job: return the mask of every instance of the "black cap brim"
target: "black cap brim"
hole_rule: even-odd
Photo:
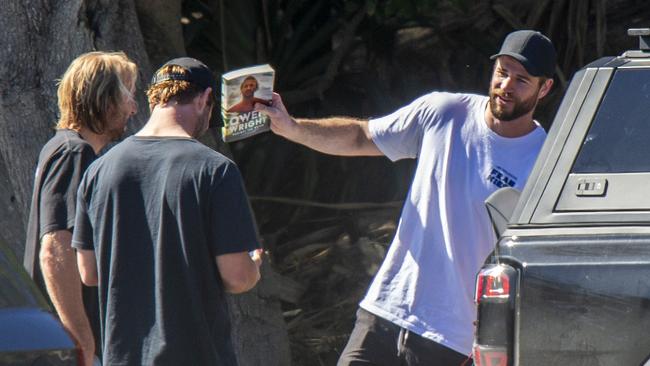
[[[535,68],[535,67],[527,58],[522,55],[516,53],[508,52],[500,53],[491,56],[489,59],[494,60],[501,56],[508,56],[513,58],[522,64],[522,65],[530,75],[537,77],[546,76]]]

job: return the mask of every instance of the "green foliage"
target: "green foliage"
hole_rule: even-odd
[[[555,43],[559,53],[557,89],[540,109],[542,121],[549,125],[566,81],[575,70],[586,62],[605,53],[621,53],[614,46],[621,44],[607,39],[622,32],[606,24],[607,4],[604,0],[588,1],[569,0],[561,2],[525,0],[514,2],[474,0],[184,0],[182,13],[189,21],[184,30],[188,54],[201,58],[218,72],[256,63],[270,63],[277,71],[276,90],[280,91],[291,113],[303,117],[315,117],[339,114],[366,117],[383,115],[432,89],[484,93],[490,76],[490,54],[494,52],[505,35],[514,29],[525,27],[543,30]],[[364,200],[383,200],[399,198],[408,186],[410,170],[381,162],[327,157],[283,140],[270,133],[230,145],[235,157],[245,174],[248,188],[253,195],[288,197],[329,202]],[[296,218],[310,213],[308,209],[260,205],[256,207],[262,229],[276,230],[280,224],[278,217]],[[642,18],[649,10],[640,3],[614,8],[620,19]],[[379,184],[367,185],[367,176],[385,176]]]
[[[507,33],[523,27],[541,30],[554,41],[559,55],[555,90],[540,107],[537,118],[548,127],[563,93],[566,80],[585,63],[605,54],[616,55],[635,43],[624,36],[626,27],[638,26],[650,16],[650,8],[641,1],[626,3],[597,0],[523,0],[515,2],[484,0],[264,0],[184,0],[184,15],[190,19],[193,10],[205,14],[184,27],[188,54],[201,58],[218,72],[256,63],[270,63],[277,71],[276,90],[280,92],[290,112],[296,117],[321,117],[335,115],[349,115],[362,118],[385,115],[432,89],[486,93],[491,71],[490,55],[496,51]],[[341,158],[323,155],[268,133],[230,144],[234,157],[243,172],[248,192],[254,197],[253,206],[261,231],[272,254],[289,252],[281,247],[293,239],[297,231],[310,232],[326,223],[353,222],[354,214],[297,205],[280,204],[268,198],[289,198],[301,202],[339,203],[344,202],[382,202],[402,199],[409,188],[414,162],[389,163],[387,159],[367,158]],[[314,361],[314,352],[333,356],[336,349],[298,348]]]
[[[214,70],[220,73],[256,63],[257,42],[256,37],[260,20],[260,6],[258,0],[247,0],[205,1],[194,0],[183,2],[184,25],[183,30],[188,54],[194,55],[203,60]]]

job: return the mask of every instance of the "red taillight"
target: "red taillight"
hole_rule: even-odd
[[[475,297],[475,302],[478,303],[484,298],[493,299],[508,299],[510,292],[510,279],[505,271],[505,267],[497,264],[496,266],[484,268],[478,273],[477,278]]]
[[[508,355],[505,348],[499,347],[491,347],[476,345],[475,343],[473,350],[473,358],[475,366],[508,366]]]

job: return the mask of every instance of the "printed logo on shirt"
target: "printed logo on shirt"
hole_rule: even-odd
[[[516,177],[500,166],[495,166],[497,167],[493,167],[487,179],[493,184],[499,188],[506,187],[514,187],[516,183],[517,179]]]

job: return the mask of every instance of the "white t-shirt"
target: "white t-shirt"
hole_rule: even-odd
[[[505,138],[488,129],[484,118],[488,100],[486,96],[434,92],[417,99],[409,105],[387,116],[369,121],[369,128],[373,140],[380,150],[393,161],[406,158],[418,158],[413,182],[403,208],[396,235],[381,266],[360,306],[370,312],[424,337],[435,341],[463,354],[470,354],[476,310],[473,301],[475,276],[494,246],[496,238],[484,205],[485,199],[498,188],[509,185],[522,190],[547,133],[540,126],[525,136],[517,138]]]

